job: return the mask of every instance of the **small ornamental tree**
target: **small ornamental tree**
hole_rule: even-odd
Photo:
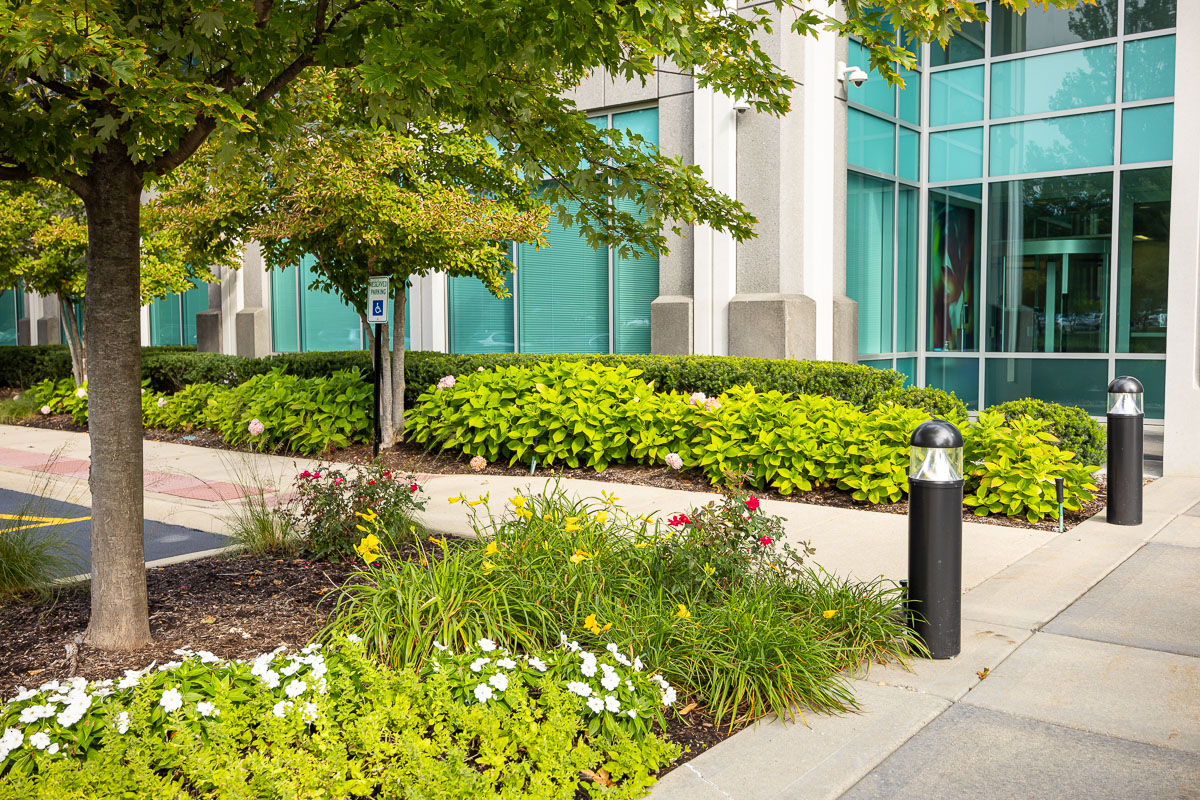
[[[402,133],[358,121],[362,127],[351,127],[354,118],[337,98],[345,96],[331,76],[322,74],[302,87],[320,118],[279,139],[270,149],[233,146],[222,159],[223,140],[217,138],[162,186],[152,210],[170,232],[200,246],[210,243],[213,258],[227,258],[235,241],[258,240],[268,269],[284,269],[309,256],[315,259],[313,288],[334,292],[358,312],[365,325],[368,276],[390,275],[394,313],[382,336],[381,415],[382,447],[390,447],[404,432],[404,335],[406,311],[405,287],[412,277],[435,272],[478,278],[496,297],[506,295],[506,279],[513,267],[507,242],[541,243],[548,209],[536,200],[534,189],[519,177],[483,138],[435,125],[408,124]],[[373,345],[376,326],[366,326]]]
[[[0,187],[0,290],[32,291],[42,295],[57,295],[72,362],[73,377],[77,385],[87,380],[86,338],[75,310],[85,300],[86,262],[88,235],[84,206],[70,190],[52,183],[36,181],[21,189],[12,186]],[[141,241],[141,305],[192,288],[195,281],[214,280],[206,260],[192,261],[177,239],[161,230],[144,231]]]
[[[227,141],[267,147],[306,121],[289,87],[314,67],[338,70],[369,96],[371,118],[399,130],[410,120],[454,124],[495,139],[511,166],[549,181],[542,198],[594,241],[665,252],[666,232],[702,222],[741,241],[752,235],[753,218],[743,206],[709,188],[701,171],[631,136],[594,129],[565,93],[596,68],[621,79],[646,81],[664,61],[694,76],[696,85],[747,98],[759,113],[786,114],[795,80],[774,64],[756,37],[784,23],[800,36],[826,30],[862,38],[880,74],[895,79],[897,65],[914,66],[914,55],[896,42],[895,30],[905,31],[913,42],[946,39],[966,21],[983,19],[986,7],[966,0],[778,0],[733,11],[705,0],[570,2],[563,0],[494,0],[472,3],[443,0],[212,0],[204,5],[176,0],[12,0],[0,5],[0,180],[47,179],[75,191],[86,207],[88,229],[86,335],[90,366],[92,610],[86,641],[102,648],[138,648],[150,641],[144,564],[140,382],[140,215],[143,188],[188,161],[218,128]],[[611,210],[620,198],[645,214]],[[1002,5],[1023,11],[1029,0],[999,0]],[[1042,5],[1073,6],[1076,0],[1038,0]]]

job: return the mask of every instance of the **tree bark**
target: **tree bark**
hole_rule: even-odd
[[[382,331],[380,391],[380,432],[381,436],[380,449],[388,449],[395,444],[392,434],[391,375],[391,361],[388,349],[388,339],[386,326],[382,326]],[[366,314],[360,314],[366,329],[369,352],[372,357],[373,364],[376,325],[368,323]]]
[[[394,300],[393,341],[393,348],[391,356],[391,417],[393,428],[392,441],[403,441],[405,426],[405,353],[404,336],[406,309],[406,298],[405,285],[400,285],[397,289]]]
[[[91,462],[89,485],[92,497],[91,548],[91,616],[86,636],[87,643],[103,649],[132,650],[150,643],[143,535],[143,432],[141,415],[140,276],[140,213],[141,177],[120,147],[121,153],[98,153],[87,178],[84,196],[88,225],[87,284],[84,331],[90,360],[89,411]]]
[[[78,328],[74,309],[70,303],[59,296],[60,309],[67,335],[67,342],[72,361],[72,370],[75,383],[78,386],[87,381],[86,349]]]

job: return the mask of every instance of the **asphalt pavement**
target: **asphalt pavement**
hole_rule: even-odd
[[[71,574],[90,572],[90,551],[91,511],[89,507],[8,489],[0,489],[0,536],[17,527],[62,537],[67,540],[76,558]],[[228,537],[176,525],[148,520],[144,524],[145,555],[147,562],[225,547],[230,543]]]

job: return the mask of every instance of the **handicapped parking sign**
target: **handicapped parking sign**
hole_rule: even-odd
[[[389,276],[373,276],[368,278],[368,322],[372,324],[388,322],[387,300],[388,296]]]

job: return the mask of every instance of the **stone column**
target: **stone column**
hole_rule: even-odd
[[[237,355],[249,357],[263,357],[271,353],[270,322],[266,299],[269,295],[267,288],[268,274],[265,270],[259,244],[252,241],[246,248],[242,266],[238,272],[238,280],[241,290],[241,305],[234,318],[235,332],[235,351]]]
[[[221,319],[222,287],[221,276],[222,268],[217,268],[217,281],[207,285],[208,301],[208,310],[196,314],[197,351],[208,352],[218,353],[222,351],[222,334]]]

